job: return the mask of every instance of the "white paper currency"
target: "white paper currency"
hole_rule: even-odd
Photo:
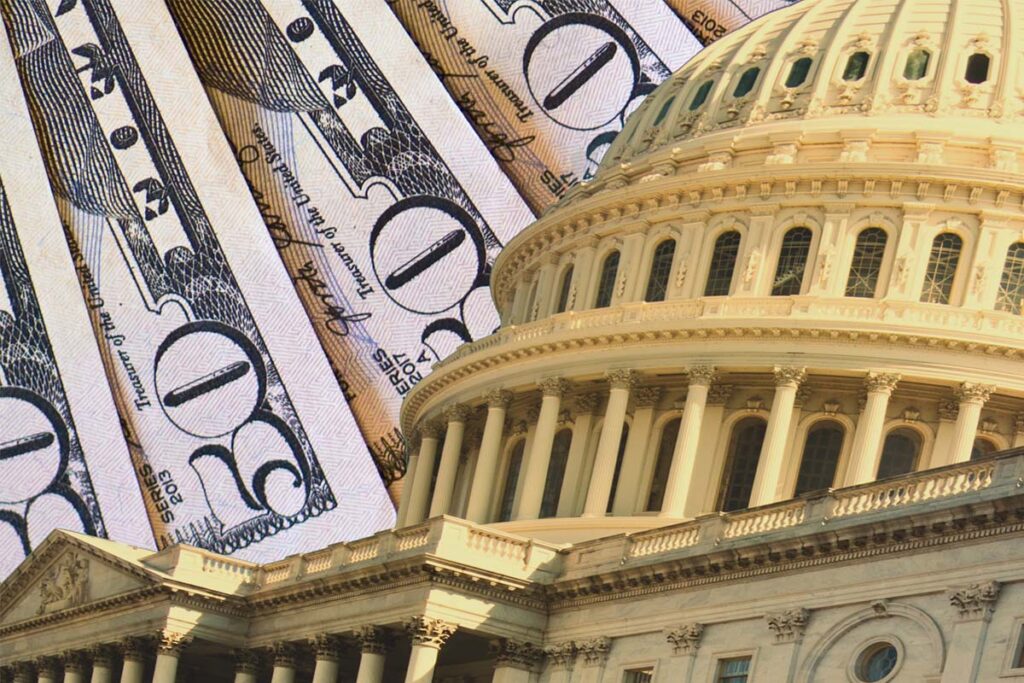
[[[267,559],[369,534],[391,524],[394,514],[367,450],[279,259],[163,3],[147,3],[143,12],[133,0],[0,0],[38,136],[48,161],[68,239],[91,310],[93,326],[105,352],[106,367],[145,489],[145,498],[158,545],[183,542],[254,559]]]
[[[445,92],[383,0],[334,3],[328,0],[170,0],[169,6],[252,189],[264,209],[264,217],[366,437],[386,476],[401,474],[402,444],[397,417],[404,394],[440,360],[462,343],[491,333],[499,323],[487,289],[491,265],[502,245],[531,221],[532,215]]]
[[[5,134],[0,160],[0,580],[7,576],[53,529],[58,528],[121,540],[141,547],[154,546],[139,488],[83,302],[43,166],[6,37],[0,34],[0,129]]]
[[[660,0],[647,2],[647,8],[632,0],[389,0],[389,4],[475,130],[534,211],[539,213],[563,196],[570,187],[591,176],[627,117],[652,90],[702,47],[685,25],[665,9]],[[662,55],[654,46],[670,46]]]

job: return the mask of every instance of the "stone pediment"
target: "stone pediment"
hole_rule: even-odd
[[[90,605],[106,602],[119,596],[128,596],[148,587],[156,586],[160,583],[133,558],[122,557],[101,547],[107,543],[64,532],[54,532],[0,587],[0,627],[70,611]]]

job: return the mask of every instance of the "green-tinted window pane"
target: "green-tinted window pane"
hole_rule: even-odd
[[[925,50],[915,50],[908,55],[904,70],[903,77],[908,80],[919,80],[925,77],[930,59],[930,53]]]
[[[845,66],[842,77],[844,81],[857,81],[861,79],[865,76],[868,66],[870,58],[869,52],[859,51],[850,55]]]
[[[674,101],[675,97],[673,96],[666,101],[662,107],[654,121],[653,125],[657,126],[664,120],[668,113]]]
[[[703,83],[696,92],[690,104],[689,109],[690,111],[694,111],[703,105],[707,98],[714,83],[713,79]]]
[[[813,62],[810,57],[803,57],[793,62],[791,66],[790,71],[785,82],[785,87],[792,88],[802,85],[806,80]]]
[[[733,97],[741,97],[746,95],[753,89],[760,71],[759,67],[753,67],[746,70],[738,81],[733,93]]]

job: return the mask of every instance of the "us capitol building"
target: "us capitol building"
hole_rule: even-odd
[[[1024,183],[1024,0],[802,0],[714,43],[653,93],[629,119],[592,182],[582,184],[508,245],[495,266],[492,285],[503,326],[444,360],[408,395],[401,422],[415,445],[396,529],[261,566],[180,545],[157,552],[55,531],[0,588],[0,680],[21,683],[311,682],[680,683],[950,683],[1024,681]]]

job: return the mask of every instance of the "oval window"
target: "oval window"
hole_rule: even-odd
[[[708,80],[701,84],[701,85],[696,92],[690,104],[689,109],[691,111],[698,109],[706,100],[714,83],[714,80]]]
[[[893,673],[898,662],[899,654],[895,646],[887,642],[878,642],[866,648],[858,658],[855,672],[858,679],[864,683],[876,683],[883,681]]]
[[[753,67],[748,69],[743,73],[736,86],[733,92],[733,97],[743,97],[753,89],[760,71],[759,67]]]
[[[802,85],[806,80],[812,64],[812,59],[809,57],[803,57],[793,62],[790,69],[789,73],[785,82],[785,87],[792,88]]]

